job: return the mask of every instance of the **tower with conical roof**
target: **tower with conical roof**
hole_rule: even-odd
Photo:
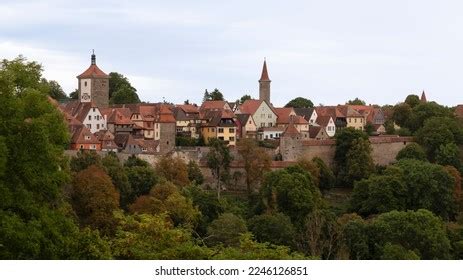
[[[98,67],[96,64],[96,55],[92,52],[91,59],[91,63],[90,67],[77,77],[78,79],[78,88],[79,98],[78,96],[80,102],[94,102],[99,108],[103,108],[108,107],[109,101],[109,76],[100,69]]]
[[[264,62],[261,77],[259,81],[259,99],[261,100],[265,100],[270,106],[270,85],[271,81],[269,78],[267,68],[266,61],[264,58]]]
[[[421,96],[421,99],[420,99],[422,103],[426,103],[427,101],[426,95],[424,89]]]

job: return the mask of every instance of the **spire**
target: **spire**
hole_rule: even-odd
[[[266,60],[264,57],[264,61],[261,77],[259,81],[270,81],[268,74],[266,62]]]
[[[92,49],[91,62],[92,65],[96,65],[96,55],[94,53],[94,49]]]
[[[426,103],[427,101],[426,94],[425,96],[425,91],[423,90],[421,97],[421,102]]]

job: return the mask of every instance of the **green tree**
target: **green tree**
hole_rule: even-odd
[[[420,104],[421,103],[420,99],[418,95],[411,94],[406,97],[405,102],[407,104],[412,108],[413,108]]]
[[[246,184],[248,195],[251,195],[255,187],[260,183],[264,176],[266,172],[270,170],[271,161],[271,157],[266,153],[265,149],[259,147],[257,141],[253,139],[249,138],[244,138],[237,142],[237,150],[244,164],[244,168],[246,179]]]
[[[419,260],[420,258],[414,251],[405,249],[403,246],[396,244],[386,243],[383,248],[383,252],[381,256],[382,261],[383,260]]]
[[[113,152],[111,152],[101,159],[102,164],[105,169],[107,174],[111,177],[112,182],[118,191],[120,195],[120,205],[122,209],[127,210],[128,208],[129,202],[132,195],[133,191],[127,176],[126,171],[123,166],[116,154]]]
[[[396,157],[396,160],[409,159],[414,159],[418,160],[425,161],[427,160],[425,151],[424,150],[419,144],[415,143],[411,143],[407,145],[407,146],[400,150]]]
[[[280,246],[272,245],[268,243],[259,243],[255,241],[250,233],[241,234],[239,246],[235,247],[227,247],[222,249],[218,254],[214,255],[213,259],[224,260],[293,260],[297,260],[308,259],[301,254],[292,252],[289,248],[285,246]]]
[[[204,94],[203,101],[223,101],[224,99],[223,95],[216,87],[213,91],[209,93],[207,89],[206,89]]]
[[[418,130],[416,134],[417,141],[425,148],[429,159],[433,161],[436,159],[437,153],[441,145],[444,145],[452,143],[459,144],[463,143],[463,131],[461,127],[456,120],[451,118],[445,117],[433,117],[425,120],[423,127]]]
[[[455,143],[447,143],[449,144],[441,145],[439,148],[437,152],[436,159],[436,163],[437,163],[444,166],[447,165],[453,166],[458,169],[460,169],[461,168],[460,151],[458,147]]]
[[[115,235],[111,242],[111,247],[114,257],[118,259],[154,260],[195,259],[208,259],[211,254],[210,250],[203,246],[199,246],[192,237],[190,229],[180,228],[175,228],[165,215],[150,215],[146,214],[125,216],[121,211],[116,216],[119,226]]]
[[[346,102],[346,105],[366,105],[366,102],[362,100],[357,97],[353,100],[350,100]]]
[[[132,86],[127,78],[121,74],[116,72],[112,72],[108,74],[110,75],[109,82],[109,92],[110,104],[122,104],[139,103],[140,101],[139,97],[138,97],[136,89]]]
[[[353,128],[346,128],[336,133],[335,138],[336,138],[335,161],[339,179],[344,184],[347,176],[347,155],[349,151],[353,145],[354,140],[361,139],[368,140],[368,135],[361,131]]]
[[[154,215],[158,214],[167,213],[174,226],[181,225],[187,227],[195,227],[200,218],[200,213],[196,207],[194,207],[192,201],[182,195],[174,184],[168,181],[162,181],[154,186],[148,195],[138,197],[134,203],[130,206],[130,210],[132,213],[145,214],[150,214]]]
[[[314,106],[314,105],[311,100],[302,97],[298,97],[294,99],[293,99],[286,104],[285,107],[300,108],[313,108]]]
[[[240,238],[241,234],[246,233],[247,229],[245,221],[241,218],[231,213],[222,213],[216,220],[212,221],[207,230],[208,235],[207,239],[207,243],[213,246],[221,244],[227,247],[230,246],[238,246],[240,243]]]
[[[321,158],[317,157],[316,157],[311,160],[315,163],[318,168],[320,173],[319,182],[319,186],[321,190],[327,190],[333,187],[334,187],[336,178],[333,172],[325,163]]]
[[[69,93],[69,98],[75,100],[79,99],[78,98],[78,89],[75,89],[75,90]]]
[[[194,183],[199,185],[203,184],[204,180],[204,177],[199,166],[194,160],[190,160],[187,165],[188,175],[189,180]]]
[[[97,151],[85,150],[79,150],[76,155],[76,156],[71,158],[70,165],[71,171],[75,172],[79,172],[93,165],[100,166],[102,166],[102,160],[100,156],[95,152]]]
[[[250,95],[246,94],[242,96],[239,101],[239,104],[242,104],[247,100],[253,99],[252,98]]]
[[[425,103],[421,103],[417,105],[412,109],[412,113],[410,117],[406,122],[404,126],[408,128],[413,133],[420,129],[425,123],[429,119],[435,117],[450,117],[453,115],[449,109],[434,102],[427,102]]]
[[[353,141],[352,145],[347,154],[346,169],[346,173],[345,182],[351,186],[355,181],[360,180],[364,178],[368,178],[370,174],[374,172],[375,168],[371,154],[372,149],[369,141],[361,138]]]
[[[64,91],[57,81],[52,80],[48,81],[46,79],[42,79],[42,83],[44,83],[48,88],[50,98],[51,97],[56,100],[60,100],[68,98],[67,97]]]
[[[296,166],[291,166],[284,169],[268,172],[260,190],[260,195],[263,205],[263,211],[269,213],[281,212],[289,216],[296,227],[300,226],[305,216],[318,207],[321,202],[321,196],[319,191],[313,182],[311,175],[300,167]]]
[[[395,106],[394,105],[393,112],[393,116],[392,114],[393,121],[402,127],[407,125],[408,122],[411,117],[412,113],[412,109],[410,105],[406,103],[402,103]]]
[[[253,217],[248,221],[248,225],[249,229],[253,234],[258,242],[268,242],[272,244],[285,246],[294,247],[295,245],[294,241],[296,237],[296,231],[289,217],[281,213],[276,213],[274,214],[268,214],[258,215]]]
[[[210,146],[209,152],[207,155],[207,163],[209,168],[211,169],[212,173],[216,180],[216,184],[217,196],[220,200],[221,186],[221,180],[223,179],[224,175],[228,174],[230,162],[234,159],[230,153],[229,149],[224,142],[218,139],[211,139],[209,144]]]
[[[125,167],[125,171],[127,175],[129,181],[131,185],[131,193],[126,195],[126,203],[129,204],[133,203],[137,197],[148,194],[152,187],[158,182],[158,178],[155,174],[154,170],[150,167],[146,166],[147,167],[139,166],[135,166],[131,167]]]

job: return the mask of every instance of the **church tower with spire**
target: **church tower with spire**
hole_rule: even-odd
[[[78,89],[79,101],[84,103],[87,102],[94,102],[96,106],[100,108],[104,108],[108,107],[109,101],[109,76],[100,69],[98,67],[96,64],[96,56],[93,51],[91,58],[91,64],[89,68],[77,77],[78,79]]]
[[[420,101],[423,103],[426,103],[427,101],[426,95],[424,90],[423,90]]]
[[[270,106],[270,85],[271,81],[269,78],[267,68],[266,61],[264,58],[264,62],[261,77],[259,81],[259,100],[265,100]]]

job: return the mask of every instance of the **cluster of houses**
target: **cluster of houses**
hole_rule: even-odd
[[[83,149],[122,152],[134,154],[145,153],[166,153],[175,148],[176,137],[184,137],[204,140],[205,145],[213,138],[221,139],[231,146],[235,146],[239,138],[254,138],[260,140],[278,139],[285,133],[299,133],[304,139],[327,139],[334,136],[337,130],[348,127],[364,130],[368,123],[376,134],[385,134],[385,115],[381,108],[374,106],[353,105],[321,106],[313,108],[278,108],[273,106],[270,100],[270,82],[265,60],[259,82],[259,99],[249,99],[242,103],[217,100],[205,101],[199,106],[194,104],[177,105],[162,103],[147,103],[116,105],[109,105],[109,76],[96,66],[96,58],[93,53],[90,67],[78,77],[78,99],[70,102],[58,104],[66,119],[71,137],[70,149],[78,150]]]

